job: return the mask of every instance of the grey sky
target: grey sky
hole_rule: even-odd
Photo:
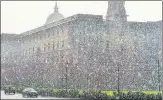
[[[2,1],[1,4],[1,33],[17,33],[17,34],[36,28],[43,25],[45,23],[46,19],[53,11],[54,5],[55,5],[55,1]],[[128,20],[129,21],[157,21],[162,19],[162,2],[160,1],[126,1],[125,5],[127,14],[129,15]],[[58,1],[59,11],[61,13],[66,17],[74,15],[79,13],[86,14],[92,14],[101,15],[105,18],[106,13],[107,9],[107,1]]]

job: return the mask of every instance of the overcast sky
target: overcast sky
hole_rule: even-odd
[[[19,34],[26,31],[36,28],[43,25],[49,15],[50,14],[54,11],[53,9],[55,5],[55,1],[2,1],[1,4],[1,33],[14,33]],[[126,11],[129,16],[128,17],[128,21],[155,21],[162,20],[162,2],[160,1],[126,1],[125,3]],[[101,15],[105,18],[107,10],[107,1],[58,1],[59,12],[63,14],[65,18],[66,17],[71,16],[79,13],[84,14],[92,14]]]

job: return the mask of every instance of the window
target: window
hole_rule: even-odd
[[[35,42],[35,38],[36,37],[32,36],[32,41]]]
[[[59,40],[57,43],[57,48],[59,48]]]
[[[23,53],[25,53],[23,55],[25,56],[26,55],[26,51],[24,49]]]
[[[50,43],[48,43],[48,50],[50,50]]]
[[[45,57],[44,62],[47,63],[48,61],[47,57],[46,59]]]
[[[85,41],[85,37],[83,37],[83,41],[85,44],[86,39]]]
[[[80,31],[79,36],[81,42],[82,39],[82,33]]]
[[[109,41],[107,39],[106,44],[106,48],[109,48]]]
[[[102,37],[101,35],[99,36],[100,44],[104,43],[103,42]]]
[[[63,34],[64,34],[64,31],[62,26],[60,29],[60,33]]]
[[[33,49],[33,55],[35,51],[34,50],[34,46]]]
[[[53,51],[54,49],[54,41],[53,43]]]
[[[48,37],[50,37],[50,31],[48,34]]]
[[[28,52],[26,49],[26,54],[27,56]]]
[[[29,55],[30,53],[30,47],[29,49]]]
[[[40,47],[37,47],[37,55],[40,55],[41,54],[41,50]]]
[[[46,45],[44,45],[44,53],[46,50]]]
[[[96,42],[98,46],[99,43],[99,37],[97,35]]]
[[[54,56],[53,54],[51,58],[52,62],[53,63],[54,63],[54,59],[55,61]]]
[[[62,40],[62,47],[64,47],[64,40]]]
[[[29,37],[29,42],[31,42],[31,37]]]
[[[89,37],[89,43],[93,42],[92,41],[92,37]]]
[[[49,37],[47,31],[45,34],[46,39],[47,38]]]
[[[57,28],[57,36],[59,36],[59,30]]]
[[[42,39],[42,35],[40,35],[40,41]]]
[[[36,38],[35,36],[36,41],[38,41],[38,34],[36,34]]]
[[[55,30],[53,29],[52,33],[54,37]]]

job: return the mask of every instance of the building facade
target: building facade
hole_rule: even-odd
[[[146,90],[157,90],[162,83],[162,74],[161,70],[162,66],[161,47],[162,46],[161,41],[162,24],[161,21],[155,22],[131,22],[127,21],[127,17],[126,12],[124,6],[124,1],[108,1],[108,8],[106,16],[106,20],[104,20],[102,15],[78,14],[65,18],[59,13],[57,3],[53,12],[47,19],[46,23],[42,26],[15,36],[13,38],[15,42],[8,40],[1,41],[1,47],[8,47],[5,41],[9,41],[9,43],[14,43],[9,51],[8,48],[2,48],[2,55],[4,59],[2,63],[3,66],[0,68],[4,69],[2,76],[2,83],[7,84],[26,84],[27,86],[40,87],[69,88],[67,89],[87,89],[110,90],[116,90],[118,86],[117,82],[119,76],[119,86],[121,90],[137,90],[141,89]],[[7,51],[8,55],[4,55]],[[5,37],[5,34],[0,35]],[[7,59],[13,59],[11,60],[5,60]],[[8,64],[8,67],[5,65]]]

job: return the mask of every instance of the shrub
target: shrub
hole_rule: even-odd
[[[105,100],[111,100],[111,98],[109,99],[109,95],[108,97],[107,94],[101,93],[101,91],[91,91],[87,92],[83,92],[85,93],[81,96],[82,100]]]
[[[117,100],[117,97],[119,97],[119,99],[120,100],[162,100],[161,94],[153,95],[155,94],[150,95],[152,94],[146,94],[142,92],[128,92],[127,94],[122,92],[119,93],[119,96],[118,95],[117,93],[114,93],[114,96],[109,96],[103,93],[94,91],[95,92],[90,91],[92,92],[84,92],[84,95],[82,95],[82,100]]]
[[[55,96],[55,95],[52,88],[48,88],[47,90],[46,88],[46,96]]]
[[[17,93],[22,93],[22,92],[24,88],[23,87],[20,87],[16,88],[16,90]]]
[[[38,89],[38,94],[42,96],[46,96],[46,92],[45,88],[40,88],[42,89]]]
[[[69,97],[75,98],[76,97],[80,97],[79,91],[77,90],[69,90],[68,93]]]
[[[67,90],[59,90],[55,93],[56,95],[56,97],[68,97],[68,94]]]

